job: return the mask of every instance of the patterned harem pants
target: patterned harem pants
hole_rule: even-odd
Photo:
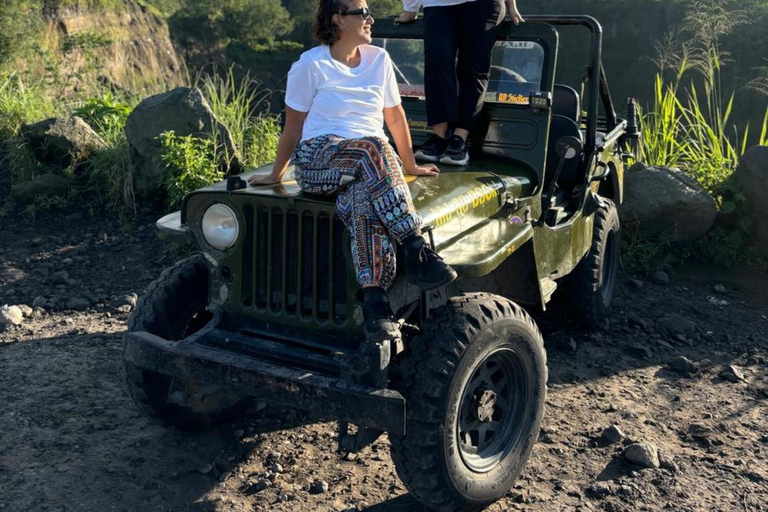
[[[338,194],[336,201],[336,211],[351,234],[351,251],[359,285],[376,285],[387,289],[393,281],[396,273],[395,248],[390,237],[399,242],[419,229],[423,221],[413,206],[412,199],[401,169],[401,162],[394,150],[384,138],[368,137],[356,139],[344,139],[335,135],[324,135],[303,142],[293,154],[292,161],[296,166],[296,179],[302,190],[310,193],[326,195]]]

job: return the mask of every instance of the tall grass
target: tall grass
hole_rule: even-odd
[[[247,167],[257,167],[274,160],[279,137],[280,127],[276,119],[268,114],[268,100],[271,92],[261,89],[259,83],[247,76],[238,81],[231,67],[225,76],[209,75],[198,79],[197,85],[202,91],[217,119],[225,125],[241,155],[243,165]],[[168,179],[165,183],[170,205],[178,204],[184,196],[194,190],[224,178],[221,161],[231,158],[221,141],[219,133],[213,133],[207,138],[183,137],[170,133],[164,133],[161,138],[162,158],[170,171]]]
[[[696,0],[690,3],[685,19],[684,35],[689,37],[684,43],[677,43],[675,38],[669,38],[657,46],[658,54],[656,62],[659,68],[654,85],[654,104],[641,118],[644,158],[647,164],[680,167],[694,178],[722,205],[722,195],[749,141],[749,126],[744,127],[742,132],[729,121],[736,97],[734,93],[725,101],[721,92],[720,75],[728,55],[720,50],[719,38],[747,21],[745,13],[726,9],[730,1]],[[765,145],[768,131],[768,108],[756,142]],[[664,75],[672,77],[665,80]]]
[[[15,137],[23,124],[39,121],[54,115],[56,108],[54,101],[47,95],[45,90],[38,84],[27,85],[18,74],[12,73],[5,76],[0,76],[0,141]]]
[[[223,76],[213,74],[198,79],[197,85],[202,91],[217,118],[228,128],[236,147],[240,149],[245,166],[257,167],[274,160],[279,138],[280,127],[276,119],[268,114],[269,100],[272,92],[262,88],[260,83],[247,75],[238,81],[235,77],[233,67]]]

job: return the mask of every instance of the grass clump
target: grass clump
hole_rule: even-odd
[[[238,81],[231,68],[225,76],[211,75],[198,79],[198,84],[216,117],[226,126],[236,147],[240,149],[243,165],[247,167],[259,167],[274,160],[280,133],[279,121],[267,113],[268,101],[271,92],[261,89],[259,83],[247,76]],[[226,148],[220,144],[218,134],[214,133],[209,137],[178,136],[170,131],[161,135],[162,159],[169,169],[169,177],[165,184],[169,206],[178,205],[185,195],[197,189],[224,179],[225,175],[221,162],[227,159]]]
[[[215,74],[198,79],[198,84],[215,115],[229,130],[235,145],[241,152],[246,166],[257,167],[274,160],[279,139],[280,127],[276,119],[268,115],[269,101],[272,92],[262,88],[260,83],[247,75],[239,81],[235,78],[233,67],[223,76]]]
[[[56,111],[55,103],[47,95],[45,90],[38,85],[28,85],[16,74],[0,75],[0,141],[14,138],[23,124],[39,121],[53,116]]]
[[[729,216],[727,227],[718,227],[700,239],[685,243],[677,243],[662,239],[646,240],[631,230],[623,246],[629,268],[644,274],[692,259],[724,267],[746,264],[758,261],[750,245],[752,227],[746,215],[746,198],[733,178],[733,174],[749,143],[768,144],[768,108],[764,113],[762,125],[754,138],[750,138],[749,125],[740,130],[730,122],[736,95],[724,98],[721,91],[720,75],[729,55],[721,50],[719,39],[749,20],[744,12],[727,8],[732,1],[692,0],[689,4],[682,33],[688,38],[680,44],[675,36],[668,36],[657,48],[657,65],[659,69],[655,79],[653,105],[641,117],[644,163],[655,166],[678,167],[696,180],[714,199],[721,216]]]

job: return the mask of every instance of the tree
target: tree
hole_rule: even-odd
[[[289,33],[293,30],[293,22],[288,12],[281,4],[279,0],[221,0],[215,3],[208,0],[186,0],[186,6],[176,14],[190,21],[196,21],[206,27],[210,32],[223,38],[240,41],[254,47],[273,45],[276,39]]]

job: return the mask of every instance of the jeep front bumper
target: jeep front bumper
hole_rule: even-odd
[[[275,358],[261,357],[258,351],[228,350],[220,346],[225,343],[239,348],[257,346],[260,340],[215,329],[205,329],[182,341],[169,341],[144,331],[125,333],[124,359],[136,367],[174,377],[182,381],[192,380],[216,385],[244,393],[271,403],[293,407],[307,411],[318,419],[343,421],[372,429],[386,431],[398,435],[405,434],[405,398],[395,390],[376,389],[357,384],[341,377],[275,363]],[[310,360],[318,357],[308,354]]]

